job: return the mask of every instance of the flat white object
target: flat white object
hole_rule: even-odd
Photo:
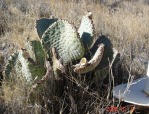
[[[134,82],[119,85],[114,88],[113,91],[113,96],[117,98],[126,102],[131,103],[136,105],[145,106],[149,107],[149,61],[148,64],[147,74],[146,76],[142,76],[142,77],[138,79],[133,81]]]

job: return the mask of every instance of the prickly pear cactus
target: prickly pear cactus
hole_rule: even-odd
[[[45,61],[45,53],[41,44],[41,42],[35,40],[33,41],[28,41],[25,46],[26,51],[29,53],[31,59],[32,57],[33,60],[34,61],[39,65],[43,65]]]
[[[55,48],[57,52],[59,57],[63,62],[64,66],[71,62],[75,61],[82,58],[83,56],[90,62],[88,62],[84,65],[83,66],[81,62],[78,64],[72,66],[76,67],[74,68],[74,72],[79,73],[85,73],[91,71],[91,70],[96,68],[97,70],[102,69],[110,65],[109,64],[113,58],[113,49],[111,42],[108,42],[106,38],[98,38],[95,43],[94,32],[94,26],[92,20],[92,14],[93,13],[89,12],[84,16],[83,17],[80,26],[77,33],[75,27],[66,21],[62,20],[42,19],[37,21],[37,31],[42,40],[42,44],[44,45],[45,50],[49,51],[50,49]],[[98,46],[103,43],[104,47],[102,47],[98,49]],[[47,25],[43,25],[46,24],[47,22]],[[99,55],[100,59],[98,57]]]
[[[3,73],[4,76],[6,80],[9,79],[13,78],[14,74],[17,76],[23,76],[28,80],[26,81],[31,82],[31,80],[33,80],[36,76],[41,77],[45,74],[44,63],[44,52],[42,48],[41,43],[38,41],[31,41],[26,44],[26,48],[21,50],[19,50],[13,54],[12,55],[9,59],[5,67],[5,69]]]
[[[37,31],[40,38],[42,39],[44,47],[48,50],[54,47],[55,47],[58,53],[64,64],[65,65],[68,63],[72,62],[72,61],[80,59],[84,54],[86,50],[90,49],[93,44],[94,40],[94,27],[92,21],[92,14],[93,13],[89,12],[84,16],[83,17],[80,26],[77,32],[75,27],[71,24],[64,20],[50,19],[43,19],[37,20],[36,25]]]
[[[4,74],[3,72],[4,77],[8,79],[9,77],[10,75],[11,77],[11,72],[16,64],[16,63],[18,56],[19,52],[16,52],[12,54],[8,60],[8,61],[5,67]]]
[[[37,41],[28,41],[26,44],[25,49],[20,50],[13,54],[8,61],[8,65],[7,63],[6,68],[4,71],[4,76],[10,79],[11,75],[14,71],[17,75],[17,76],[21,75],[25,77],[28,81],[33,80],[36,76],[40,77],[44,75],[45,73],[44,63],[46,56],[45,52],[46,53],[47,53],[51,56],[48,56],[52,58],[53,54],[53,53],[57,55],[52,59],[53,64],[52,69],[53,67],[53,71],[56,71],[62,69],[65,71],[63,65],[66,66],[70,63],[75,62],[81,59],[80,63],[72,66],[74,67],[73,71],[80,74],[83,74],[94,70],[96,75],[97,74],[101,73],[101,71],[109,71],[108,67],[110,62],[112,62],[114,57],[113,56],[114,54],[113,47],[109,39],[104,36],[98,38],[95,43],[94,32],[94,26],[92,22],[92,14],[93,13],[89,12],[84,16],[83,16],[78,32],[74,26],[68,22],[64,20],[56,19],[45,19],[47,18],[40,19],[36,21],[36,26],[37,32],[40,38],[41,38],[41,42]],[[56,50],[52,53],[51,51],[52,49]]]
[[[89,12],[84,16],[83,16],[80,26],[78,30],[78,32],[80,36],[81,40],[84,45],[85,48],[88,52],[88,48],[89,49],[93,46],[95,38],[94,40],[94,25],[92,21],[92,14],[93,13]]]
[[[75,28],[75,27],[66,21],[64,20],[58,20],[50,26],[49,27],[43,34],[42,37],[42,42],[46,50],[48,50],[54,47],[55,47],[59,56],[62,60],[64,64],[64,65],[73,61],[79,59],[84,56],[85,50],[80,38],[79,37]]]

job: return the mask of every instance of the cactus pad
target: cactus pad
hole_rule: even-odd
[[[39,41],[30,41],[32,42],[28,42],[26,46],[31,47],[23,50],[19,50],[11,56],[6,65],[3,74],[5,78],[6,79],[15,78],[11,76],[14,76],[14,74],[19,77],[20,76],[24,76],[27,80],[28,81],[30,82],[32,80],[37,76],[41,78],[45,73],[46,72],[44,68],[44,52],[41,45]],[[36,58],[33,58],[34,57]]]
[[[59,20],[54,23],[46,30],[42,36],[42,39],[44,47],[48,50],[51,48],[55,47],[57,52],[58,52],[59,56],[62,60],[65,66],[68,63],[73,62],[71,61],[79,59],[84,55],[85,49],[84,51],[84,47],[80,40],[81,40],[78,35],[74,26],[73,26],[66,21],[64,20]]]
[[[35,62],[39,64],[37,65],[44,65],[45,54],[41,44],[41,42],[35,40],[33,41],[28,41],[25,46],[26,49],[29,54],[31,59]]]
[[[14,67],[16,64],[16,63],[18,56],[19,52],[16,52],[14,53],[10,56],[6,65],[5,64],[5,69],[3,73],[5,78],[7,78],[5,79],[9,78],[10,75],[11,77],[11,72]]]
[[[89,12],[84,16],[83,16],[80,26],[78,30],[78,32],[82,41],[82,42],[84,45],[85,49],[90,49],[92,46],[94,42],[94,36],[93,38],[94,34],[94,26],[92,20],[92,14],[93,13]]]

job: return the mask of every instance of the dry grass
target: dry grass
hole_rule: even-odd
[[[130,73],[136,74],[145,73],[146,64],[149,59],[149,32],[149,5],[140,0],[137,1],[133,0],[119,0],[119,2],[114,2],[117,0],[105,0],[105,3],[101,0],[96,0],[94,1],[88,0],[38,0],[1,0],[0,3],[0,49],[2,49],[2,45],[5,41],[6,44],[12,43],[18,48],[23,47],[27,38],[34,39],[38,39],[38,37],[35,28],[35,21],[40,18],[45,17],[49,17],[53,16],[57,18],[65,19],[75,24],[78,29],[82,16],[87,11],[93,11],[93,20],[95,25],[96,37],[97,38],[102,34],[108,36],[112,42],[114,47],[118,49],[121,54],[120,61],[123,67],[127,66],[132,68],[132,72]],[[110,93],[105,92],[100,92],[100,89],[95,88],[95,90],[86,90],[86,87],[90,86],[81,79],[74,80],[73,77],[71,80],[67,80],[66,86],[70,88],[60,97],[43,98],[43,102],[44,106],[40,104],[36,103],[32,106],[28,101],[27,94],[29,93],[30,87],[26,86],[25,81],[17,81],[23,79],[17,79],[10,82],[4,82],[3,87],[3,94],[2,98],[6,109],[6,113],[32,113],[39,113],[44,110],[44,112],[49,113],[54,113],[53,109],[59,109],[59,113],[63,113],[69,111],[69,113],[88,113],[102,113],[100,109],[103,109],[111,103],[113,102],[106,98]],[[99,88],[105,87],[106,89],[110,89],[108,84],[102,86]],[[26,107],[30,105],[30,108]],[[124,72],[123,75],[127,73]],[[80,84],[82,86],[77,86]],[[43,91],[47,90],[45,88]],[[75,89],[78,91],[76,93]],[[49,100],[49,102],[44,102]],[[38,94],[36,97],[38,98]],[[49,109],[47,108],[49,105]]]

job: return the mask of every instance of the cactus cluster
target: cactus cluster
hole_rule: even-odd
[[[95,41],[94,32],[94,26],[92,20],[92,14],[93,13],[89,12],[84,16],[83,17],[79,28],[77,31],[76,27],[65,20],[57,19],[51,19],[43,18],[36,21],[36,28],[38,35],[41,40],[42,41],[28,41],[26,44],[25,48],[19,50],[12,55],[8,61],[7,65],[5,67],[4,73],[3,73],[6,78],[10,78],[11,77],[11,73],[15,72],[18,76],[20,75],[25,76],[28,81],[32,80],[37,76],[39,77],[44,75],[46,72],[44,65],[45,59],[48,57],[46,56],[51,57],[52,55],[51,49],[53,49],[54,48],[57,54],[57,61],[59,62],[53,62],[53,66],[54,64],[60,62],[66,69],[67,67],[65,66],[72,65],[73,71],[76,73],[82,74],[86,73],[95,69],[98,72],[94,73],[98,75],[100,70],[106,68],[113,59],[114,54],[111,42],[107,41],[107,39],[103,37],[99,38]],[[79,60],[81,60],[79,64],[73,65],[74,61],[75,62]],[[54,65],[52,69],[55,69]]]
[[[38,41],[28,41],[26,44],[25,48],[23,48],[19,50],[12,54],[8,60],[7,64],[5,65],[5,69],[3,73],[5,79],[9,79],[14,78],[11,76],[24,76],[28,82],[31,82],[32,79],[33,81],[36,76],[41,77],[45,74],[46,71],[44,67],[44,60],[45,58],[44,51],[40,42]]]

